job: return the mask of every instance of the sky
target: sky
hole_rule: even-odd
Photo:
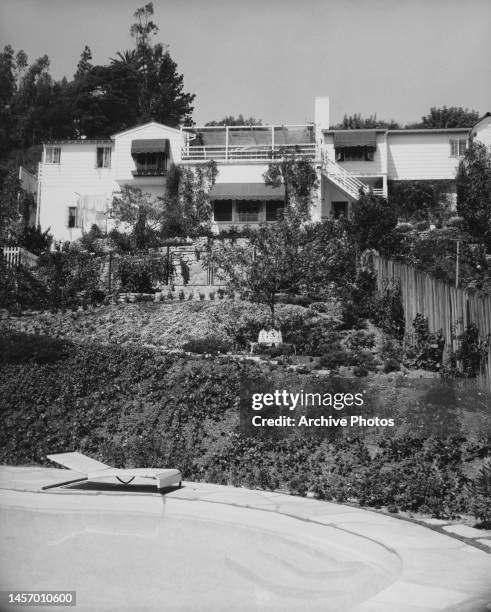
[[[240,113],[262,119],[264,123],[295,124],[313,121],[313,100],[315,96],[330,96],[331,124],[339,122],[345,114],[377,115],[379,119],[394,119],[404,123],[418,120],[434,106],[462,106],[477,110],[482,114],[491,110],[491,0],[154,0],[154,22],[161,28],[154,42],[166,43],[184,78],[185,91],[196,94],[193,117],[197,124]],[[92,49],[94,63],[104,64],[119,51],[132,48],[133,42],[129,34],[134,12],[146,0],[0,0],[0,45],[11,44],[15,50],[24,49],[31,60],[47,53],[51,61],[51,73],[54,78],[72,77],[81,52],[86,44]]]

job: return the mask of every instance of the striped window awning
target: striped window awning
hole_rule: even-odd
[[[133,140],[131,144],[131,156],[138,154],[143,153],[164,153],[168,154],[169,150],[169,139],[139,139],[137,140]]]
[[[340,132],[334,132],[334,148],[367,147],[376,148],[376,130],[347,130]]]
[[[214,185],[209,194],[210,200],[228,200],[232,199],[245,200],[261,200],[284,199],[285,194],[284,185],[276,188],[260,183],[220,183]]]

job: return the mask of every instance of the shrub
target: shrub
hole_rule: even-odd
[[[358,272],[354,285],[351,290],[350,301],[354,315],[360,318],[372,318],[376,302],[376,296],[377,286],[375,273],[369,270],[363,269]]]
[[[68,341],[44,335],[19,333],[20,332],[10,332],[0,337],[0,362],[5,364],[9,363],[14,364],[24,363],[31,361],[40,364],[52,363],[64,359],[68,356],[72,343]]]
[[[458,337],[460,344],[459,348],[454,356],[462,362],[462,372],[464,376],[472,378],[477,376],[481,372],[488,354],[488,341],[481,340],[479,336],[479,331],[477,327],[474,323],[470,322],[467,326],[463,334]]]
[[[347,330],[356,329],[361,329],[366,326],[365,318],[360,317],[359,312],[359,307],[351,301],[346,301],[348,302],[343,303],[342,312],[342,322],[341,329]]]
[[[383,250],[387,237],[396,226],[397,222],[397,216],[394,207],[388,204],[384,198],[376,196],[372,194],[363,194],[353,206],[353,235],[360,251],[367,249],[372,249]]]
[[[404,311],[402,301],[402,293],[399,279],[384,279],[383,284],[383,288],[377,300],[375,301],[373,319],[385,332],[399,339],[404,336],[405,326]]]
[[[205,338],[198,338],[192,339],[186,343],[182,347],[185,351],[200,354],[209,354],[226,353],[231,349],[230,344],[222,340],[210,337]]]
[[[294,347],[290,344],[282,344],[277,346],[272,347],[257,345],[256,349],[256,353],[268,356],[270,358],[274,358],[286,355],[286,356],[294,354]]]
[[[120,281],[122,291],[145,293],[153,293],[155,284],[159,281],[166,281],[168,273],[168,267],[166,263],[166,259],[161,257],[141,256],[125,256],[120,259],[117,271]]]
[[[484,527],[491,527],[491,460],[488,459],[482,466],[478,474],[467,486],[469,492],[471,496],[471,509],[475,517],[482,522]]]
[[[298,295],[292,295],[284,293],[286,294],[281,294],[277,296],[276,301],[277,304],[290,304],[302,306],[307,307],[313,302],[308,296]]]
[[[429,332],[428,319],[418,312],[413,322],[414,336],[414,345],[406,350],[406,359],[411,366],[426,369],[432,371],[438,371],[442,368],[443,362],[443,352],[445,344],[445,340],[442,330],[436,333]]]
[[[330,348],[329,352],[321,356],[319,362],[320,367],[324,369],[336,369],[341,366],[348,366],[352,365],[352,360],[353,356],[351,352],[346,350],[340,343],[334,343]]]
[[[388,373],[401,370],[400,369],[400,364],[396,359],[392,358],[388,358],[384,363],[383,370],[386,373]]]
[[[349,334],[346,340],[346,344],[349,349],[354,351],[364,349],[372,349],[375,345],[375,335],[364,330],[355,330]]]

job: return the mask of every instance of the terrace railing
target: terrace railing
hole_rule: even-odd
[[[224,161],[265,161],[279,159],[290,153],[315,160],[317,151],[314,133],[314,127],[311,123],[301,125],[258,125],[185,127],[181,128],[183,139],[182,160],[187,161],[211,160]]]
[[[182,151],[182,160],[187,161],[212,160],[223,161],[265,161],[283,158],[285,155],[292,154],[309,159],[315,159],[316,155],[316,143],[305,143],[303,144],[288,144],[272,146],[266,145],[231,146],[215,145],[189,145],[184,147]]]

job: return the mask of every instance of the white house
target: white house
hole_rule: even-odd
[[[491,115],[487,115],[470,130],[466,128],[430,130],[331,130],[329,122],[329,97],[315,98],[314,124],[290,125],[198,127],[175,129],[156,123],[148,123],[115,135],[111,139],[55,141],[44,144],[42,161],[39,165],[37,192],[37,219],[43,229],[49,228],[57,240],[77,239],[95,223],[104,231],[111,227],[110,209],[113,197],[125,185],[134,185],[155,196],[165,193],[167,172],[171,164],[193,166],[215,160],[218,168],[217,182],[209,194],[213,204],[215,230],[276,220],[283,205],[284,189],[264,186],[263,175],[269,164],[279,159],[285,150],[290,150],[312,161],[318,173],[319,189],[312,199],[311,216],[313,221],[348,212],[351,203],[357,199],[361,188],[370,187],[374,193],[387,196],[388,181],[423,180],[454,180],[459,160],[471,136],[491,145]]]

